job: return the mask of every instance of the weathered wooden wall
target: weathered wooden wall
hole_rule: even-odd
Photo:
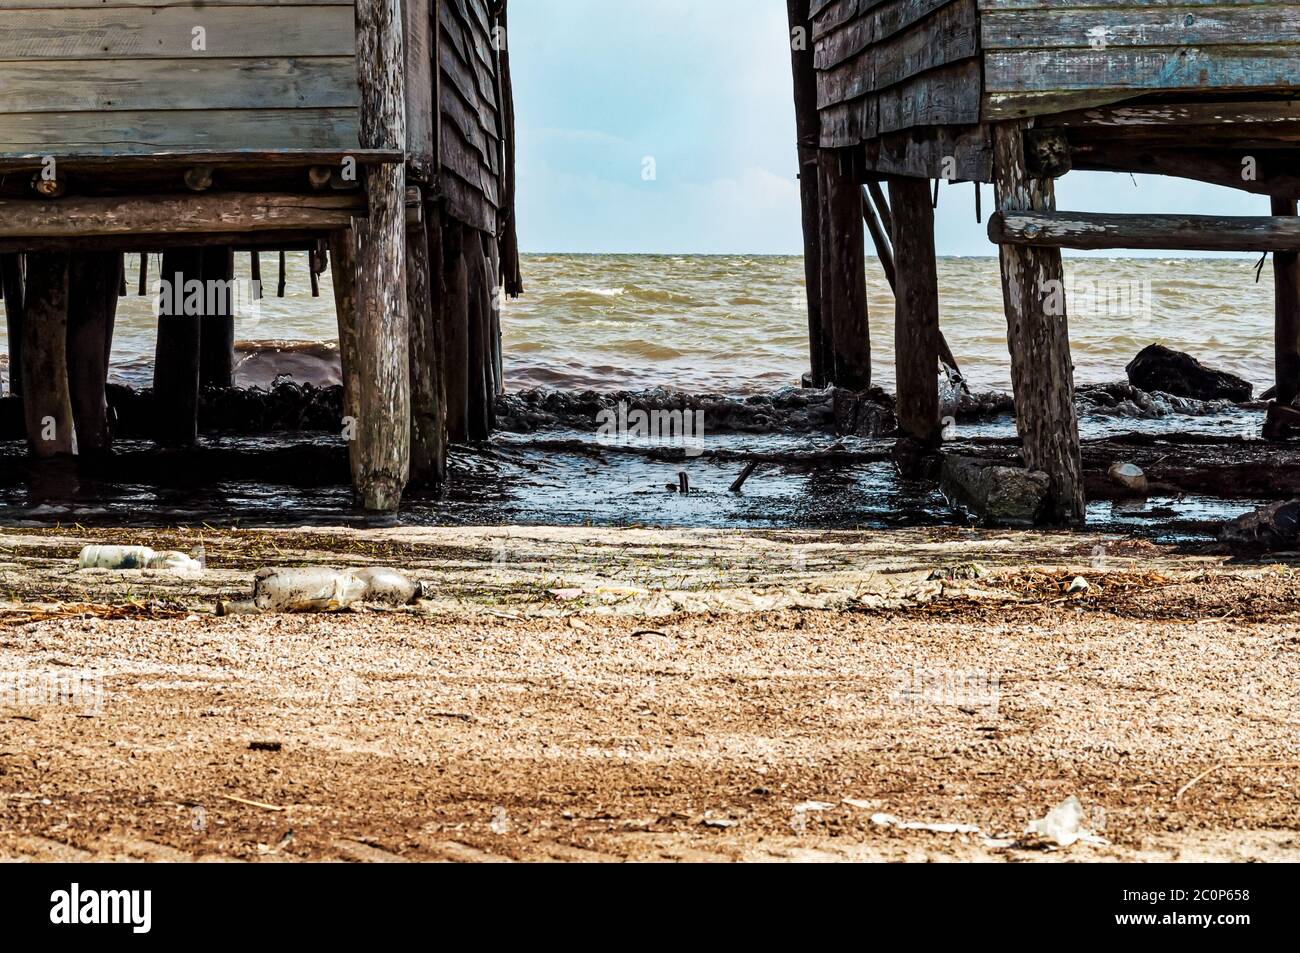
[[[813,0],[812,10],[822,147],[833,148],[868,144],[866,168],[878,172],[938,176],[945,171],[938,166],[944,156],[955,156],[963,167],[955,173],[962,178],[988,173],[988,140],[966,128],[980,123],[981,70],[976,0]]]
[[[990,121],[1047,114],[1110,103],[1154,93],[1257,91],[1293,91],[1300,88],[1300,4],[1258,0],[979,0],[981,41],[984,52],[983,120]]]
[[[0,0],[0,155],[136,155],[170,150],[347,149],[358,148],[354,10],[353,0],[203,0],[192,4],[166,0],[17,0]],[[206,49],[194,49],[195,27],[203,28]]]
[[[493,21],[487,0],[440,0],[438,6],[438,96],[441,115],[441,139],[439,147],[441,166],[440,186],[448,217],[496,237],[501,206],[503,158],[498,57],[493,42]]]

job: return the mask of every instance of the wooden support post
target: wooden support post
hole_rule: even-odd
[[[1058,524],[1081,525],[1086,517],[1079,433],[1073,400],[1074,385],[1061,254],[1058,249],[1001,245],[1000,254],[1017,423],[1023,441],[1026,466],[1046,473],[1050,480],[1049,519]],[[994,174],[998,208],[1002,214],[1026,211],[1052,212],[1055,204],[1054,181],[1030,178],[1026,170],[1021,122],[994,126]]]
[[[358,235],[357,328],[360,392],[357,450],[360,457],[360,504],[371,512],[396,512],[410,472],[411,408],[409,351],[410,332],[407,306],[405,164],[394,163],[366,167],[365,180],[369,220]],[[406,150],[404,62],[401,0],[356,0],[358,82],[360,91],[360,145],[364,148]]]
[[[330,237],[330,252],[331,272],[336,308],[342,381],[343,385],[343,419],[340,423],[340,430],[348,443],[349,457],[354,489],[359,487],[359,471],[360,459],[356,449],[356,435],[360,413],[360,388],[357,349],[356,280],[357,255],[355,233],[351,230],[333,232]]]
[[[469,373],[471,360],[470,341],[470,285],[464,250],[472,230],[449,219],[443,230],[444,279],[445,294],[441,304],[442,331],[444,344],[443,363],[448,439],[450,443],[465,443],[469,438]]]
[[[407,290],[411,339],[409,361],[411,386],[411,483],[419,485],[437,485],[440,480],[442,445],[441,436],[443,411],[439,397],[439,380],[441,376],[436,345],[435,324],[437,311],[429,253],[429,245],[424,225],[407,227]]]
[[[30,253],[26,258],[25,304],[26,308],[22,345],[23,377],[23,406],[29,449],[35,457],[44,458],[77,453],[69,385],[67,351],[69,273],[70,258],[67,253]]]
[[[470,441],[482,441],[489,438],[493,424],[493,404],[492,361],[490,340],[491,326],[491,281],[487,257],[484,251],[481,232],[471,229],[466,232],[464,247],[469,296],[469,352],[467,412],[467,433]]]
[[[503,281],[501,271],[501,252],[499,243],[491,235],[484,235],[483,240],[487,257],[490,283],[489,290],[490,323],[489,334],[492,382],[491,393],[494,402],[496,397],[505,393],[503,343],[502,337],[501,310],[503,295]],[[493,404],[492,422],[495,429],[495,404]]]
[[[205,306],[201,320],[200,387],[230,388],[234,381],[234,312],[235,304],[234,267],[234,249],[228,246],[205,247],[202,252],[202,278],[204,286]]]
[[[1295,251],[1274,253],[1275,297],[1276,400],[1279,405],[1293,405],[1300,396],[1300,256]],[[1297,203],[1296,199],[1272,198],[1272,213],[1276,216],[1297,216]]]
[[[155,439],[163,445],[188,446],[197,442],[198,401],[200,385],[201,313],[188,313],[195,309],[185,307],[185,283],[202,277],[202,252],[197,247],[164,250],[160,279],[162,283],[153,383]]]
[[[937,268],[934,239],[934,216],[926,180],[917,178],[890,179],[889,188],[895,233],[894,249],[898,263],[896,297],[895,345],[897,381],[897,413],[901,429],[923,445],[937,446],[940,440],[940,424],[938,382],[939,350],[939,314]]]
[[[106,391],[110,354],[120,287],[124,274],[123,254],[119,252],[80,252],[73,254],[70,265],[67,353],[71,403],[78,449],[81,455],[107,452],[112,444]]]
[[[8,351],[9,391],[11,397],[22,394],[22,345],[25,307],[24,296],[23,256],[16,254],[0,254],[0,279],[6,311]]]
[[[863,203],[860,185],[846,166],[849,156],[842,150],[820,149],[819,157],[822,224],[821,235],[821,311],[823,326],[831,329],[834,354],[834,364],[831,384],[854,391],[863,391],[871,386],[870,340],[866,294]]]
[[[428,201],[425,212],[425,237],[433,298],[429,324],[430,350],[426,358],[429,364],[429,373],[432,383],[432,397],[435,405],[433,440],[434,478],[437,485],[445,485],[448,472],[448,448],[447,407],[442,307],[447,293],[443,283],[443,214],[441,202]]]
[[[800,187],[810,354],[810,380],[814,387],[824,387],[830,382],[833,366],[832,339],[825,326],[822,311],[821,274],[821,236],[818,152],[820,129],[809,0],[786,0],[790,33]]]

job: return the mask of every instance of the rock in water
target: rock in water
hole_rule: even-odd
[[[1148,480],[1144,472],[1137,466],[1129,463],[1116,463],[1109,470],[1109,479],[1114,483],[1128,490],[1136,496],[1146,496],[1149,488]]]
[[[1300,499],[1268,505],[1231,521],[1222,528],[1219,535],[1220,541],[1234,548],[1276,550],[1291,550],[1300,549]]]
[[[1126,368],[1129,380],[1134,386],[1148,392],[1157,391],[1203,401],[1225,399],[1240,403],[1250,401],[1253,394],[1253,385],[1243,379],[1229,373],[1208,368],[1189,355],[1154,343],[1144,349]]]
[[[973,458],[949,455],[944,458],[941,476],[941,491],[953,505],[971,512],[984,524],[990,526],[1033,526],[1042,512],[1050,487],[1049,477],[1045,473],[1007,466]]]

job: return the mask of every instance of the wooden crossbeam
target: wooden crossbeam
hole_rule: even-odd
[[[990,239],[996,244],[1089,250],[1114,249],[1229,251],[1263,252],[1278,251],[1300,251],[1300,219],[1284,217],[1228,217],[1216,216],[1017,211],[998,213],[991,218],[988,231]]]

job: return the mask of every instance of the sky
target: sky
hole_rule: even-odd
[[[792,91],[784,0],[514,0],[510,7],[510,53],[516,105],[520,241],[525,252],[720,254],[801,254],[802,247]],[[1058,182],[1058,208],[1081,211],[1166,212],[1242,215],[1268,215],[1268,199],[1234,190],[1163,177],[1074,172]],[[973,184],[944,185],[935,217],[939,255],[989,255],[995,252],[976,216]],[[993,208],[992,188],[984,188],[984,213]]]

